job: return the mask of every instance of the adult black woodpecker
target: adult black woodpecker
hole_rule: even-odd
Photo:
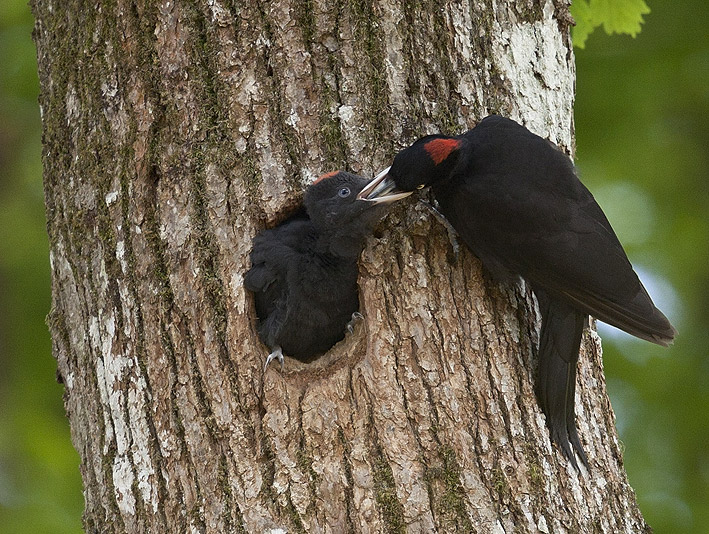
[[[553,440],[574,466],[578,468],[571,446],[586,465],[587,461],[576,429],[574,413],[576,373],[582,331],[589,315],[642,339],[665,346],[672,342],[677,332],[661,311],[657,309],[637,276],[609,222],[591,194],[578,178],[571,160],[554,145],[512,120],[498,116],[489,116],[468,132],[455,137],[432,135],[421,138],[395,156],[392,166],[376,177],[359,195],[361,199],[378,200],[429,186],[443,214],[488,271],[498,280],[510,280],[520,276],[528,282],[537,298],[542,320],[538,357],[537,395]]]
[[[384,213],[383,206],[402,197],[395,195],[371,202],[358,199],[358,194],[367,183],[365,178],[342,171],[337,171],[320,176],[306,191],[304,201],[307,217],[290,219],[280,226],[261,232],[254,240],[251,255],[251,267],[244,277],[244,286],[254,294],[259,337],[272,351],[266,360],[265,369],[273,359],[278,359],[283,369],[283,353],[302,361],[311,361],[343,338],[359,307],[357,282],[358,272],[357,262],[364,245],[365,238]]]

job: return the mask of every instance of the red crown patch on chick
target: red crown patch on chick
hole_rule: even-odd
[[[332,177],[336,175],[340,172],[339,170],[335,170],[327,173],[320,176],[314,181],[312,185],[316,184],[324,180]]]

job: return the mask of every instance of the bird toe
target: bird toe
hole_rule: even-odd
[[[354,327],[358,321],[363,320],[364,316],[359,312],[357,311],[352,314],[352,317],[350,321],[346,324],[346,328],[349,333],[352,334],[354,333]]]
[[[281,347],[275,347],[273,351],[268,356],[265,363],[264,368],[264,374],[272,360],[279,360],[281,368],[282,373],[284,369],[284,358]]]

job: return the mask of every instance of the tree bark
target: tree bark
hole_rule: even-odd
[[[282,221],[301,202],[303,189],[320,173],[340,167],[368,176],[388,165],[396,151],[426,132],[461,133],[489,113],[508,115],[572,152],[574,60],[569,37],[570,18],[565,1],[455,1],[335,0],[96,2],[34,0],[44,130],[44,166],[53,302],[48,318],[75,446],[80,454],[86,504],[84,523],[87,532],[641,532],[647,530],[627,481],[602,370],[600,341],[593,330],[583,336],[576,415],[591,469],[577,473],[552,444],[532,390],[539,319],[531,293],[524,285],[501,286],[488,278],[468,250],[453,258],[444,228],[412,200],[395,207],[369,241],[360,261],[361,326],[312,365],[287,359],[284,373],[262,367],[268,351],[257,339],[252,297],[242,287],[253,235]]]

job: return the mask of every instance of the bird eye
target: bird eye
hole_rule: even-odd
[[[417,189],[420,190],[420,189],[424,188],[425,184],[420,184],[418,187],[417,185]]]
[[[338,194],[341,198],[345,198],[349,196],[350,194],[350,189],[345,187],[341,189],[340,189],[338,193]]]

